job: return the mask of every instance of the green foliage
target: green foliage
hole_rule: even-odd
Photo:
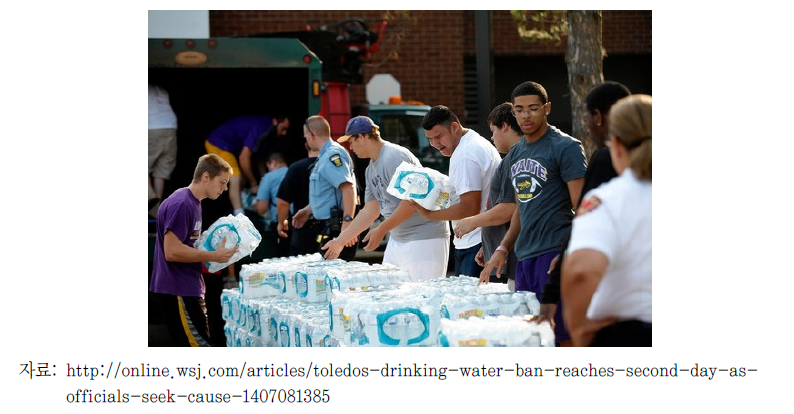
[[[555,42],[560,45],[563,36],[568,34],[568,24],[567,11],[527,11],[511,10],[510,13],[516,23],[519,36],[526,41],[532,42],[549,43]]]

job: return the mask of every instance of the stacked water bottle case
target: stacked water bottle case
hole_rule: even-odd
[[[235,347],[272,346],[280,347],[341,346],[554,346],[554,334],[548,323],[534,324],[523,321],[524,316],[538,314],[540,305],[532,292],[509,292],[504,284],[477,285],[477,279],[465,276],[411,283],[408,272],[393,265],[377,265],[339,260],[326,261],[318,254],[285,258],[270,259],[241,268],[239,289],[223,290],[222,299],[227,345]]]

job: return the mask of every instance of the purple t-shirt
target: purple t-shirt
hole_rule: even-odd
[[[184,296],[203,297],[205,293],[205,286],[201,271],[201,262],[191,263],[170,262],[165,259],[164,252],[164,235],[169,231],[175,235],[186,245],[193,247],[194,242],[200,237],[202,226],[202,215],[200,202],[191,192],[188,188],[180,188],[162,202],[157,215],[157,231],[152,276],[150,287],[151,292]]]
[[[272,118],[267,116],[239,116],[228,121],[217,128],[211,133],[207,139],[210,143],[221,149],[236,155],[240,154],[244,146],[255,152],[258,151],[258,143],[259,137],[270,129],[272,125]]]

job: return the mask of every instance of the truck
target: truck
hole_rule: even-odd
[[[291,122],[286,142],[290,143],[288,162],[306,156],[302,135],[302,124],[309,115],[320,114],[329,121],[333,140],[344,135],[346,123],[353,115],[368,115],[380,126],[383,138],[408,148],[427,166],[447,174],[449,160],[430,146],[421,126],[422,119],[431,107],[417,102],[404,102],[398,97],[394,104],[350,105],[350,85],[363,83],[361,68],[378,50],[387,25],[386,21],[376,22],[372,31],[361,19],[350,19],[338,23],[304,31],[261,33],[243,37],[223,37],[204,39],[148,39],[148,82],[164,88],[169,93],[171,105],[178,119],[177,141],[178,149],[176,166],[170,180],[166,181],[165,196],[190,181],[196,160],[205,153],[204,141],[211,131],[226,120],[239,115],[262,115],[287,114]],[[204,205],[204,222],[209,224],[232,210],[228,196],[222,196],[218,201]],[[359,159],[353,154],[354,165],[361,194],[365,187],[364,173],[369,161]],[[149,234],[155,233],[155,222],[149,219]]]
[[[447,173],[448,161],[430,146],[421,127],[421,121],[430,106],[401,104],[356,105],[351,110],[350,85],[362,83],[361,67],[378,49],[388,22],[377,22],[373,31],[361,19],[350,19],[313,30],[286,32],[262,33],[244,37],[197,39],[148,39],[148,82],[164,88],[169,93],[172,107],[178,119],[177,141],[178,151],[176,168],[166,186],[165,195],[189,182],[196,159],[204,153],[204,140],[214,128],[234,116],[286,114],[290,119],[289,141],[297,158],[307,155],[303,148],[302,123],[308,116],[319,114],[329,120],[332,138],[342,137],[347,122],[352,115],[368,114],[380,127],[384,138],[409,148],[427,166]],[[207,204],[208,217],[219,217],[231,209],[227,196],[218,202]],[[357,176],[362,184],[366,160],[355,160]]]

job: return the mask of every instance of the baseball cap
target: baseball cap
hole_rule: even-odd
[[[350,119],[346,126],[346,130],[345,135],[339,138],[336,142],[344,142],[348,140],[351,136],[359,134],[371,132],[376,125],[369,117],[365,116],[357,116]]]

